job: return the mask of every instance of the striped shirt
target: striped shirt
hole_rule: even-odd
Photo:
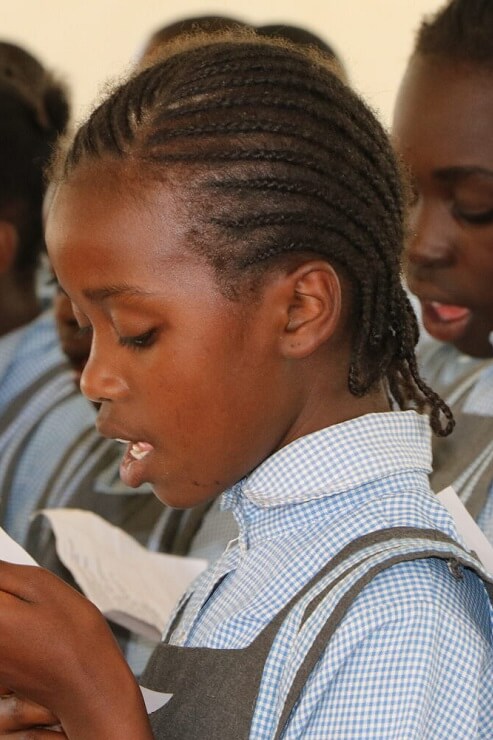
[[[469,396],[464,410],[470,413],[493,417],[493,362],[492,365],[483,370]],[[477,520],[479,525],[491,543],[493,544],[493,480],[492,482],[487,500],[484,507]],[[493,441],[492,439],[489,450],[490,458],[493,456]]]
[[[238,541],[196,582],[180,623],[171,637],[172,644],[218,648],[242,648],[249,644],[280,610],[323,565],[354,538],[383,528],[406,526],[437,529],[458,539],[452,520],[430,492],[428,481],[431,457],[428,420],[412,412],[394,412],[360,417],[304,437],[280,450],[224,495],[224,506],[234,511],[240,530]],[[460,581],[452,577],[445,562],[433,559],[397,565],[376,577],[354,602],[312,673],[290,717],[284,737],[288,739],[369,738],[493,738],[493,666],[491,610],[483,585],[468,571]],[[260,687],[250,737],[261,740],[271,737],[280,711],[286,675],[301,657],[293,653],[291,642],[280,637],[273,645]],[[323,603],[312,614],[314,629],[327,619]]]
[[[53,313],[48,311],[29,325],[0,339],[0,525],[32,554],[39,564],[70,580],[69,576],[56,557],[54,541],[48,521],[40,516],[33,521],[34,514],[41,508],[70,507],[90,509],[129,533],[149,549],[171,551],[190,518],[187,511],[179,518],[156,498],[150,486],[145,484],[138,489],[129,489],[119,480],[119,465],[123,448],[119,443],[101,437],[95,428],[96,410],[80,393],[60,348]],[[216,503],[206,513],[184,544],[181,538],[182,551],[194,556],[212,559],[217,557],[238,529],[230,512],[221,512]],[[125,655],[135,673],[141,672],[153,647],[149,641],[134,635],[125,644]],[[173,530],[174,538],[166,547],[169,528]]]
[[[453,411],[456,401],[464,399],[462,409],[456,416],[457,430],[461,422],[461,415],[476,415],[480,417],[493,419],[493,360],[473,358],[458,351],[453,345],[428,338],[422,344],[420,352],[420,370],[430,384],[449,404]],[[493,463],[493,439],[485,439],[485,444],[469,467],[465,466],[459,478],[450,482],[464,498],[464,502],[467,506],[467,497],[473,492],[471,488],[475,479]],[[489,540],[493,545],[493,479],[485,503],[477,518],[477,522]],[[462,481],[469,482],[462,490]],[[439,439],[438,444],[443,444]]]

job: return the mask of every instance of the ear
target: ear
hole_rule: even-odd
[[[0,220],[0,275],[8,272],[12,267],[16,256],[18,245],[18,233],[16,228],[11,222],[4,220]]]
[[[323,260],[313,260],[304,263],[286,276],[286,319],[283,333],[281,339],[283,356],[295,359],[309,356],[319,347],[332,337],[340,325],[342,309],[342,293],[341,282],[337,273],[329,263]]]

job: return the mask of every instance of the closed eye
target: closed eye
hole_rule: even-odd
[[[486,211],[476,212],[471,212],[461,211],[458,209],[456,209],[456,216],[463,221],[472,225],[487,225],[493,222],[493,208]]]
[[[157,330],[153,328],[142,334],[134,336],[125,336],[119,337],[119,344],[122,346],[128,347],[139,350],[149,348],[155,341]]]

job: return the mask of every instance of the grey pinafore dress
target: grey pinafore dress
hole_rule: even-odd
[[[450,484],[473,517],[477,518],[485,505],[493,478],[493,416],[464,412],[464,407],[473,388],[483,370],[491,365],[491,361],[474,366],[467,375],[463,375],[456,383],[448,386],[444,398],[452,410],[457,423],[453,433],[447,437],[434,437],[432,441],[433,471],[430,477],[430,485],[434,491],[438,492]]]
[[[312,670],[323,653],[332,635],[361,590],[379,573],[397,563],[425,558],[439,558],[448,562],[451,577],[463,578],[462,567],[473,569],[485,583],[490,597],[492,580],[475,556],[439,531],[403,527],[383,530],[364,536],[346,546],[315,575],[275,617],[248,646],[242,649],[220,649],[174,646],[166,641],[179,622],[185,603],[178,612],[163,642],[157,646],[141,679],[141,685],[153,690],[173,694],[169,703],[149,716],[155,739],[189,740],[246,740],[249,735],[264,666],[278,631],[292,609],[303,600],[305,608],[300,630],[313,612],[336,586],[341,593],[334,609],[314,640],[292,682],[285,701],[276,718],[278,728],[271,737],[276,740],[281,737],[291,713]]]

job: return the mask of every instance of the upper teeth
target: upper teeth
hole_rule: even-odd
[[[141,448],[138,444],[138,443],[132,445],[129,451],[130,454],[134,459],[139,460],[143,459],[149,452],[149,450],[141,449]]]

